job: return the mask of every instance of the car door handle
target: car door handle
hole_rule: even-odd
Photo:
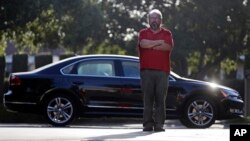
[[[81,85],[85,83],[84,82],[78,81],[74,81],[73,84],[77,85]]]

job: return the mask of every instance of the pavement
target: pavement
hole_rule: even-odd
[[[0,141],[229,141],[229,129],[168,129],[164,132],[143,132],[139,129],[99,129],[77,128],[30,128],[24,127],[26,128],[20,128],[7,127],[3,128],[0,128]]]
[[[10,124],[11,123],[0,124],[0,141],[58,141],[122,141],[229,141],[229,126],[227,123],[219,121],[209,128],[205,129],[189,129],[184,126],[177,120],[166,120],[165,125],[165,132],[143,132],[141,122],[140,120],[134,120],[120,119],[116,120],[104,119],[92,119],[86,120],[85,118],[84,122],[81,120],[72,124],[68,127],[59,128],[53,127],[47,124],[24,124],[26,123]]]

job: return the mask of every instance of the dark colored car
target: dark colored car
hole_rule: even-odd
[[[112,116],[135,117],[142,117],[143,105],[140,84],[139,61],[139,57],[116,55],[88,55],[84,56],[78,56],[66,59],[40,68],[30,72],[12,73],[9,79],[9,88],[8,92],[4,94],[4,104],[7,109],[13,111],[42,114],[46,116],[49,123],[55,126],[64,126],[69,124],[76,116]],[[185,126],[192,128],[205,128],[209,127],[217,120],[243,116],[243,101],[238,92],[230,88],[207,82],[189,79],[181,77],[171,71],[169,78],[169,89],[166,101],[166,111],[168,119],[174,119],[178,118]]]

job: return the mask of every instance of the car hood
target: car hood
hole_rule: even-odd
[[[198,80],[186,78],[181,78],[184,80],[190,82],[188,83],[196,84],[200,85],[209,86],[212,88],[217,88],[233,91],[237,91],[229,87],[221,85],[215,83],[209,82]]]

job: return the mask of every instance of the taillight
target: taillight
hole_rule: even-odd
[[[10,77],[10,81],[9,81],[11,86],[14,86],[21,85],[21,80],[18,76],[12,75]]]

